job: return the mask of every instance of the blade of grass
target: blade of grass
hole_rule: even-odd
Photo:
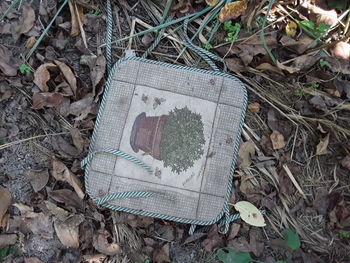
[[[55,15],[38,39],[34,45],[30,50],[26,56],[26,60],[28,60],[34,52],[41,42],[44,37],[47,33],[54,22],[62,10],[66,5],[68,2],[68,0],[64,0],[64,1],[60,7],[57,11]]]
[[[11,11],[19,1],[20,0],[13,0],[11,4],[10,4],[8,8],[1,17],[0,20],[1,23],[2,21]]]
[[[139,36],[152,32],[156,31],[163,28],[183,21],[189,18],[190,18],[189,21],[193,21],[194,20],[203,14],[211,10],[212,8],[213,7],[209,6],[208,7],[197,13],[192,14],[176,19],[160,25],[154,27],[150,29],[145,30],[127,37],[122,38],[108,43],[105,43],[99,46],[100,47],[104,47],[107,45],[115,44],[129,39],[135,37]],[[183,26],[179,26],[179,27],[173,30],[173,32],[174,32]]]
[[[275,0],[269,0],[268,8],[265,16],[263,20],[262,27],[262,29],[260,33],[260,38],[263,45],[266,51],[270,57],[273,63],[276,64],[276,59],[267,45],[264,35],[264,29],[266,24],[267,18],[272,7],[275,2]]]

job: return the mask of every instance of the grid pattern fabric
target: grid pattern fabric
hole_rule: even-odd
[[[109,201],[113,206],[138,211],[148,211],[148,212],[193,220],[206,221],[214,220],[222,211],[226,201],[226,195],[230,177],[230,169],[240,131],[239,125],[245,108],[245,98],[242,92],[242,85],[238,82],[223,76],[203,73],[181,68],[172,68],[159,64],[154,64],[143,61],[129,60],[119,65],[112,76],[106,101],[93,150],[97,151],[107,148],[119,149],[128,114],[132,111],[131,104],[132,99],[135,95],[135,89],[137,85],[202,99],[216,104],[215,121],[211,135],[209,148],[210,154],[206,160],[199,192],[183,189],[174,189],[170,186],[165,185],[157,186],[151,183],[120,176],[114,170],[118,157],[107,153],[100,153],[93,158],[87,179],[89,187],[90,194],[98,198],[114,193],[136,191],[161,191],[176,198],[176,201],[158,197],[138,198],[122,198]],[[141,169],[134,164],[130,162],[130,169]]]

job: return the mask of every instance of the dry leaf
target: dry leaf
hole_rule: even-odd
[[[80,28],[79,24],[82,25],[83,25],[84,18],[83,7],[71,0],[69,0],[69,7],[71,15],[71,37],[75,37],[78,36],[80,32]],[[78,13],[76,12],[77,10],[78,12]]]
[[[13,245],[16,243],[18,236],[17,238],[17,234],[1,234],[0,237],[0,249],[8,246]]]
[[[84,255],[83,257],[84,261],[82,262],[87,263],[103,263],[107,256],[105,255],[99,254],[95,254],[97,255]]]
[[[59,93],[41,92],[37,93],[36,92],[33,96],[33,104],[31,108],[36,110],[41,109],[45,106],[48,107],[56,107],[61,103],[63,99],[63,95]]]
[[[77,88],[77,80],[74,74],[70,68],[64,63],[57,60],[55,60],[54,63],[58,66],[62,73],[63,73],[64,77],[68,83],[72,91],[74,96],[76,96]]]
[[[218,233],[218,228],[216,224],[214,224],[211,228],[206,239],[202,242],[202,246],[204,247],[205,251],[212,253],[217,247],[222,247],[223,245],[223,236]]]
[[[25,258],[24,261],[26,263],[44,263],[42,261],[37,258],[31,257],[33,258]]]
[[[33,8],[27,5],[24,5],[22,11],[22,15],[20,16],[20,20],[19,25],[16,29],[16,32],[19,34],[24,34],[30,31],[33,27],[36,19],[35,17],[35,13]]]
[[[55,230],[58,237],[62,244],[67,247],[75,248],[79,248],[79,226],[84,220],[84,216],[80,215],[73,215],[63,220],[65,221],[55,220],[54,225]]]
[[[83,193],[82,188],[81,190],[82,185],[80,181],[77,177],[76,175],[69,171],[69,170],[63,163],[59,161],[54,159],[52,162],[53,169],[52,174],[55,179],[59,181],[62,181],[67,182],[72,186],[79,197],[79,198],[83,199],[85,194]]]
[[[33,82],[40,88],[40,90],[44,92],[48,92],[49,90],[49,88],[46,83],[50,80],[50,73],[48,69],[51,68],[56,68],[56,65],[52,63],[46,63],[38,67],[34,73],[34,78]]]
[[[31,170],[26,172],[25,174],[28,178],[35,192],[37,192],[44,188],[48,182],[49,178],[49,173],[48,169],[45,169],[41,170]]]
[[[305,5],[307,5],[308,10],[311,14],[313,17],[313,19],[316,24],[320,24],[322,23],[326,25],[331,26],[338,22],[337,12],[334,10],[325,10],[321,8],[314,5],[310,4],[306,2]]]
[[[104,77],[105,72],[106,68],[106,60],[100,48],[98,51],[98,55],[96,59],[90,68],[90,74],[93,86],[93,96],[97,95],[96,94],[96,90],[97,86],[101,83],[101,81]]]
[[[54,190],[50,192],[49,193],[50,198],[51,198],[57,202],[64,203],[65,207],[68,208],[72,208],[76,210],[83,210],[84,208],[84,204],[81,199],[80,199],[76,193],[68,189],[57,189],[59,190]]]
[[[258,257],[263,253],[264,249],[264,240],[262,236],[262,232],[261,229],[252,227],[249,232],[250,242],[250,246],[255,256]]]
[[[76,121],[84,119],[92,110],[93,104],[93,97],[90,95],[92,94],[89,94],[82,99],[75,102],[70,105],[70,107],[69,111],[71,115],[77,116]]]
[[[1,187],[0,188],[0,227],[4,226],[3,225],[3,221],[4,217],[6,214],[7,210],[11,203],[11,194],[8,189]]]
[[[31,37],[27,39],[25,46],[27,49],[31,49],[34,45],[36,42],[36,38],[35,36],[31,36]]]
[[[33,212],[33,208],[25,205],[23,204],[17,203],[13,205],[16,207],[20,210],[22,219],[30,230],[32,232],[46,239],[52,239],[54,230],[53,231],[52,222],[49,216],[41,212],[42,213],[37,213]]]
[[[225,64],[226,64],[228,69],[232,72],[242,72],[246,71],[246,67],[245,66],[240,58],[226,58],[225,60]]]
[[[242,252],[251,252],[252,250],[250,246],[250,245],[245,237],[242,236],[237,238],[229,240],[227,244],[227,246],[237,251]]]
[[[297,25],[294,21],[290,21],[286,26],[285,30],[287,35],[293,38],[295,37],[297,30]]]
[[[343,159],[342,160],[340,164],[341,164],[341,166],[349,170],[350,172],[350,157],[349,155],[347,156]]]
[[[239,150],[238,154],[240,158],[241,162],[239,163],[239,167],[242,168],[246,168],[250,166],[252,162],[251,160],[251,156],[255,154],[255,146],[254,142],[250,140],[241,144]]]
[[[261,227],[266,226],[264,218],[261,212],[252,204],[246,201],[241,201],[234,204],[234,208],[239,212],[242,220],[249,224],[254,226]]]
[[[307,49],[315,47],[318,44],[316,43],[312,44],[314,41],[314,39],[304,34],[302,34],[298,40],[296,40],[290,37],[291,36],[283,35],[282,37],[279,41],[283,47],[285,47],[297,53],[298,54],[303,54]]]
[[[17,74],[17,69],[10,65],[11,63],[10,59],[12,55],[12,54],[5,46],[1,45],[0,46],[0,71],[1,71],[7,76],[16,76]]]
[[[324,138],[320,139],[320,141],[316,148],[316,155],[324,155],[329,153],[327,149],[329,142],[330,133],[328,133]]]
[[[84,150],[86,143],[85,145],[85,140],[83,139],[81,134],[79,130],[80,129],[75,128],[71,128],[73,129],[70,129],[70,134],[71,134],[74,146],[78,149],[79,153],[80,153]]]
[[[170,247],[169,243],[168,243],[163,246],[163,247],[158,249],[153,252],[153,255],[152,262],[157,263],[169,263],[171,262],[170,257]]]
[[[219,1],[220,0],[205,0],[206,3],[211,6],[215,6]]]
[[[261,107],[261,105],[257,102],[253,102],[255,103],[251,103],[248,105],[248,109],[250,112],[257,113],[260,111]]]
[[[241,225],[236,223],[232,223],[231,226],[230,232],[227,238],[228,241],[235,238],[237,235],[240,229]]]
[[[279,131],[275,130],[274,130],[270,136],[270,138],[272,145],[273,149],[276,150],[281,149],[285,147],[285,142],[284,137]]]
[[[334,47],[332,47],[330,51],[332,56],[341,59],[348,60],[350,57],[350,44],[346,42],[340,41],[342,42],[338,42]]]
[[[118,244],[113,242],[108,242],[108,239],[112,237],[111,236],[108,231],[104,230],[99,230],[97,234],[94,236],[93,241],[93,245],[96,250],[103,254],[112,256],[118,254],[122,252],[122,250]]]
[[[223,23],[226,21],[237,18],[238,17],[242,15],[243,13],[247,8],[248,0],[239,0],[241,1],[237,1],[227,4],[220,10],[219,17],[220,22]]]

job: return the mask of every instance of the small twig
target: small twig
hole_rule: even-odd
[[[265,40],[264,33],[264,29],[266,24],[267,18],[272,7],[275,1],[276,0],[270,0],[269,2],[267,11],[265,16],[263,20],[262,26],[263,30],[260,33],[260,38],[266,51],[270,57],[273,63],[276,64],[277,60],[276,59],[267,45],[266,41]]]
[[[76,14],[78,23],[80,30],[80,31],[84,45],[87,50],[88,50],[88,46],[87,44],[85,32],[83,28],[83,25],[82,25],[80,16],[77,5],[74,1],[74,10]]]

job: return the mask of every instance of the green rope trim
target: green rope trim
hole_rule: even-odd
[[[172,216],[146,211],[127,208],[107,203],[101,204],[101,207],[124,212],[133,213],[139,215],[146,216],[188,224],[201,225],[211,225],[216,223],[222,219],[224,220],[225,228],[223,233],[228,230],[230,217],[228,203],[231,193],[233,177],[237,156],[240,140],[240,133],[244,124],[245,111],[242,111],[239,126],[239,131],[236,135],[231,167],[229,172],[229,176],[226,194],[223,208],[217,217],[209,221],[196,220]],[[89,151],[90,153],[94,152],[94,149],[99,128],[100,123],[102,119],[104,110],[113,78],[121,64],[127,61],[140,61],[156,65],[160,65],[175,69],[180,69],[212,75],[225,77],[233,80],[238,83],[241,88],[241,91],[244,97],[243,109],[247,108],[247,92],[244,86],[240,80],[223,72],[217,71],[209,71],[195,68],[191,68],[178,65],[174,65],[163,62],[149,60],[138,57],[126,57],[119,60],[113,67],[108,78],[98,114],[96,119],[95,128],[91,140]],[[96,204],[101,200],[92,194],[90,189],[89,174],[91,168],[89,163],[86,164],[85,176],[86,192]]]

